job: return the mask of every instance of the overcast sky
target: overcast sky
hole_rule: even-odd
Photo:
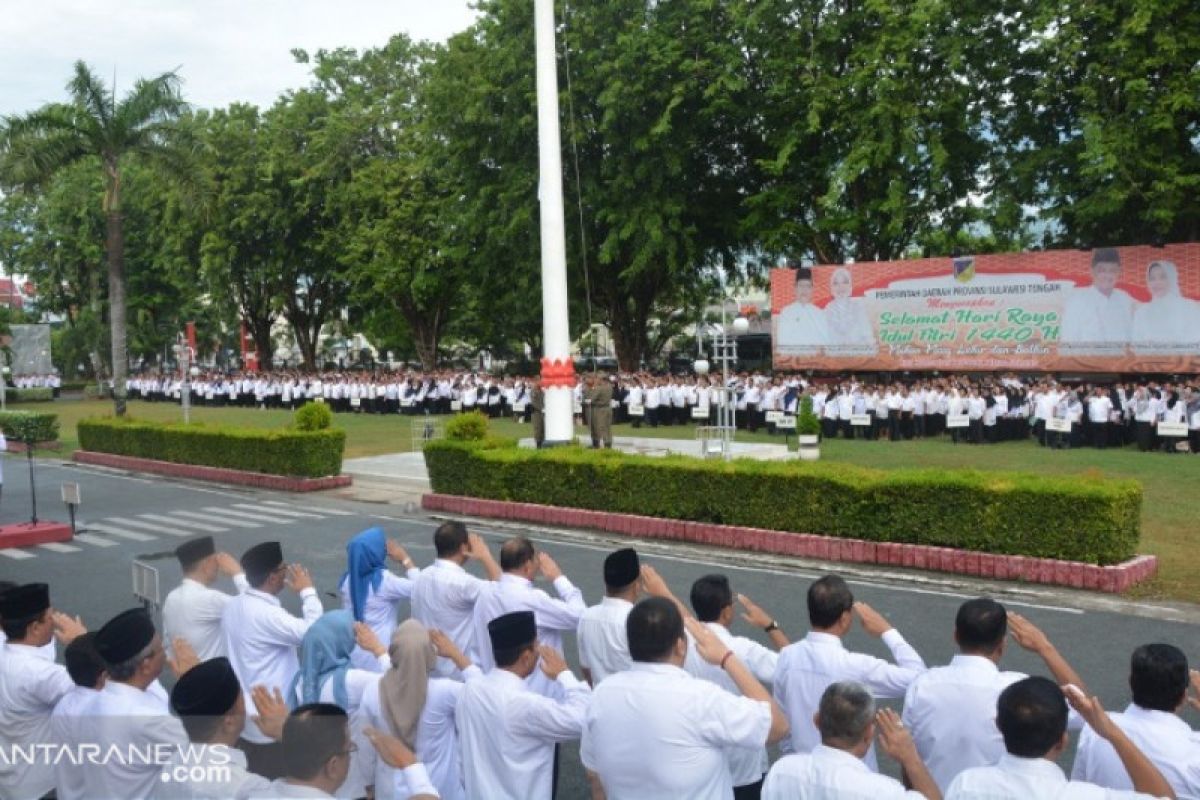
[[[441,40],[469,26],[475,16],[465,0],[0,0],[0,115],[23,113],[47,102],[65,100],[64,88],[77,59],[89,63],[108,83],[115,73],[119,96],[136,77],[150,77],[179,67],[185,98],[196,107],[217,107],[241,100],[268,107],[282,91],[304,85],[308,79],[307,67],[294,63],[289,50],[298,47],[312,51],[347,46],[359,49],[384,44],[393,33],[403,32],[415,39]]]

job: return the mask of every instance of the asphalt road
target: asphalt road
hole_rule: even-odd
[[[158,569],[163,597],[181,577],[172,550],[182,539],[210,531],[221,548],[238,555],[255,542],[282,540],[285,558],[308,566],[327,609],[339,607],[332,593],[345,568],[345,541],[363,528],[377,524],[402,542],[422,567],[433,559],[431,535],[439,520],[395,506],[186,483],[41,461],[38,466],[39,517],[67,519],[58,491],[64,480],[80,483],[79,537],[69,545],[0,550],[0,580],[49,582],[54,606],[81,617],[91,629],[134,604],[130,566],[136,558]],[[1129,653],[1140,644],[1156,641],[1177,644],[1195,665],[1200,662],[1197,625],[1165,618],[1196,618],[1193,610],[1159,615],[1152,606],[1102,611],[1084,595],[1033,594],[1014,588],[998,598],[1042,627],[1110,710],[1123,708],[1128,703],[1127,670]],[[685,597],[693,579],[716,570],[729,574],[735,590],[746,594],[778,618],[785,632],[795,640],[805,633],[804,595],[809,583],[822,569],[774,558],[748,558],[715,549],[646,542],[638,546],[646,561],[655,565],[680,597]],[[856,596],[883,612],[932,666],[945,663],[953,656],[952,629],[955,610],[971,592],[876,573],[850,579]],[[602,595],[601,560],[621,540],[569,532],[536,530],[531,533],[594,604]],[[9,456],[4,463],[5,483],[0,508],[0,523],[28,519],[29,489],[25,462]],[[586,785],[574,746],[563,750],[560,798],[586,798]],[[1038,659],[1012,645],[1003,667],[1048,675]],[[880,642],[856,630],[846,639],[849,647],[888,657]],[[495,547],[518,529],[487,522],[475,528]],[[567,659],[577,668],[573,637],[567,637]],[[284,605],[298,611],[297,598],[284,594]],[[1200,717],[1188,710],[1184,719],[1196,726]],[[766,641],[757,629],[736,631]],[[894,764],[883,763],[885,771],[894,772]]]

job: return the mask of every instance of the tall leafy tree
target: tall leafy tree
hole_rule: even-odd
[[[114,90],[110,91],[86,64],[77,61],[74,76],[67,85],[70,102],[49,104],[25,115],[5,118],[0,149],[0,171],[6,183],[22,188],[44,184],[63,169],[84,161],[93,163],[103,177],[102,209],[105,215],[105,235],[115,414],[123,416],[126,410],[127,339],[126,318],[125,247],[122,211],[123,173],[130,160],[143,159],[174,171],[180,167],[184,150],[175,139],[174,121],[186,110],[176,73],[167,73],[152,79],[138,79],[129,93],[118,102]]]

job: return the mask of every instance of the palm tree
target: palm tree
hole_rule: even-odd
[[[121,208],[122,168],[132,157],[155,162],[173,172],[181,172],[187,160],[187,148],[181,146],[175,121],[188,109],[180,94],[180,79],[174,71],[149,80],[140,79],[120,102],[84,62],[77,60],[73,77],[67,85],[70,102],[48,104],[23,116],[5,117],[0,132],[0,175],[6,183],[17,188],[35,189],[49,182],[60,171],[81,161],[95,161],[104,178],[103,210],[106,218],[106,254],[110,311],[114,411],[117,416],[125,415],[127,362],[124,245]]]

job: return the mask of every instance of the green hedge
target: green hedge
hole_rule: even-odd
[[[59,423],[56,414],[43,412],[17,411],[0,411],[0,427],[7,439],[28,443],[52,442],[57,440],[59,435]]]
[[[340,474],[345,441],[344,430],[301,431],[290,429],[271,430],[210,426],[199,424],[161,424],[127,419],[93,418],[80,421],[77,426],[81,449],[90,451],[270,474],[303,477],[322,477]]]
[[[16,403],[49,402],[53,400],[53,390],[48,387],[30,387],[28,388],[9,388],[7,391],[7,402]]]
[[[897,542],[1109,564],[1134,556],[1139,537],[1142,490],[1138,482],[1086,476],[1055,478],[1027,474],[934,469],[878,470],[828,462],[708,461],[684,457],[655,458],[573,448],[550,450],[517,449],[514,442],[494,440],[478,443],[438,440],[424,447],[433,490],[439,493],[571,507],[888,542]]]

